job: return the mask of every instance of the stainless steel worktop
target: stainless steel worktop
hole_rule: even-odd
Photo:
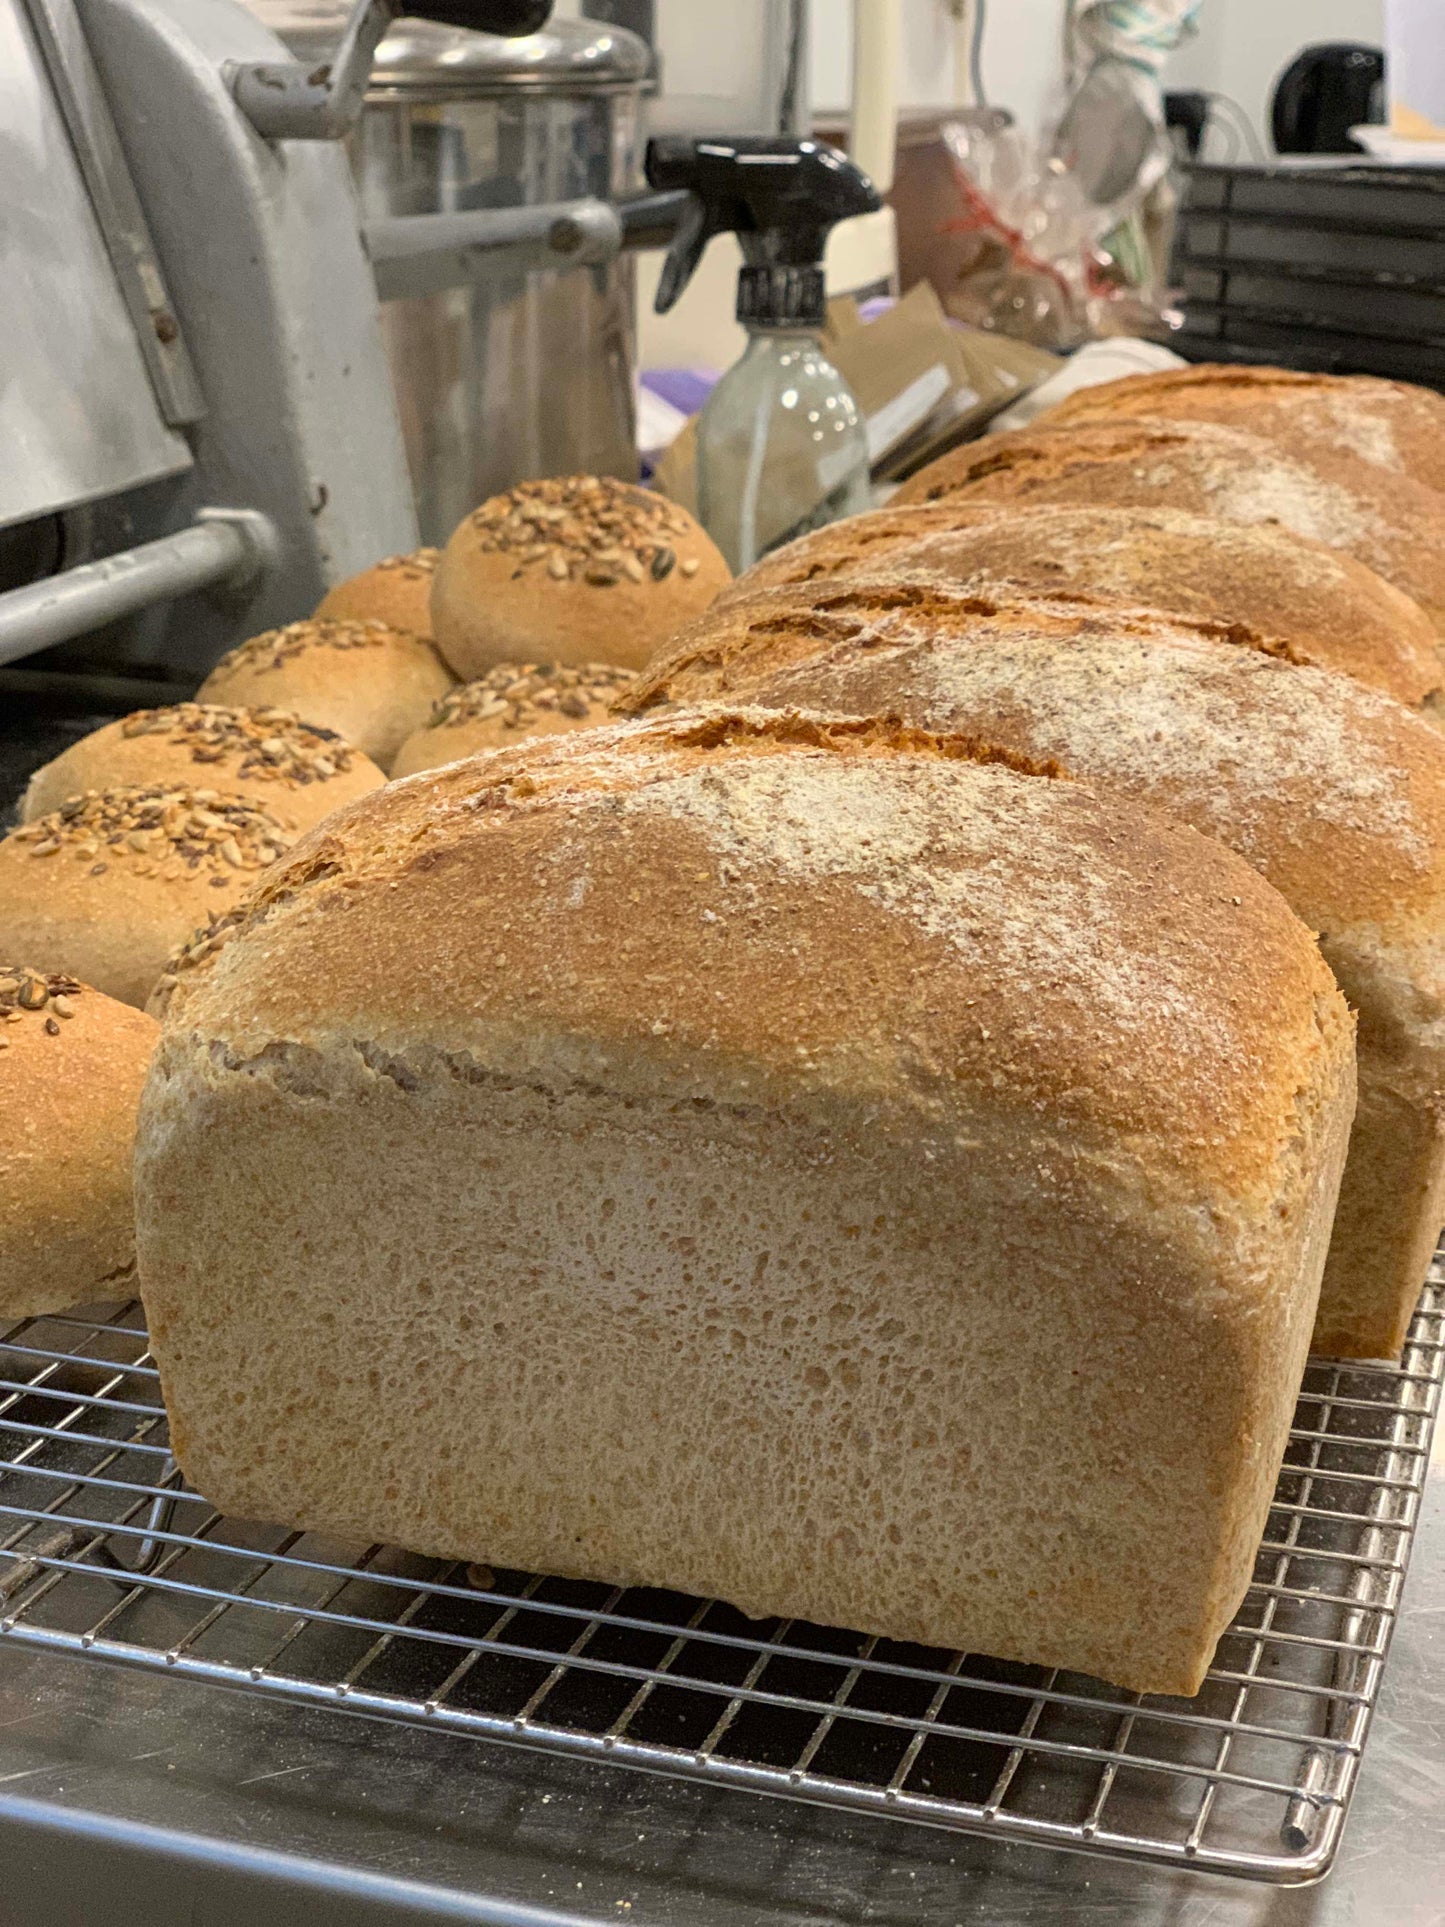
[[[0,1921],[56,1927],[255,1923],[269,1914],[286,1927],[362,1927],[427,1921],[687,1923],[687,1927],[772,1927],[835,1922],[877,1927],[1058,1922],[1140,1927],[1439,1927],[1445,1900],[1445,1432],[1440,1435],[1403,1608],[1340,1859],[1330,1879],[1315,1888],[1282,1890],[1012,1847],[859,1819],[269,1702],[176,1679],[160,1681],[84,1662],[0,1650],[0,1836],[5,1852]]]

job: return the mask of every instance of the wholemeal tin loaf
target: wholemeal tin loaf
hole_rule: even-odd
[[[1445,398],[1431,389],[1372,376],[1336,376],[1268,366],[1197,364],[1136,375],[1074,391],[1037,420],[1049,426],[1144,416],[1219,423],[1261,435],[1303,459],[1341,457],[1383,468],[1438,490],[1445,489]]]
[[[10,1320],[133,1295],[135,1289],[132,1160],[137,1105],[159,1026],[153,1019],[64,974],[0,963],[0,1317]]]
[[[1445,739],[1399,704],[1348,679],[1220,640],[1216,629],[1158,615],[1042,601],[990,602],[934,585],[857,579],[829,587],[777,590],[713,614],[635,684],[631,703],[719,701],[895,716],[914,726],[973,732],[1027,756],[1049,756],[1113,796],[1154,804],[1229,844],[1268,877],[1321,939],[1325,957],[1359,1015],[1360,1105],[1321,1302],[1317,1347],[1354,1356],[1397,1355],[1445,1215]]]
[[[82,737],[33,774],[20,805],[24,822],[59,808],[73,796],[97,789],[172,784],[208,786],[258,802],[293,828],[309,827],[342,803],[379,786],[387,779],[371,759],[332,731],[303,722],[290,711],[185,703],[129,714]]]
[[[721,1597],[739,1606],[1094,1672],[1140,1690],[1192,1692],[1249,1579],[1299,1382],[1353,1101],[1351,1020],[1311,937],[1270,885],[1216,841],[996,750],[868,725],[722,714],[550,737],[392,784],[313,831],[178,982],[141,1113],[137,1165],[140,1271],[176,1451],[191,1481],[224,1510],[455,1557]]]
[[[901,505],[945,500],[1050,503],[1097,507],[1175,508],[1249,526],[1272,523],[1349,555],[1370,567],[1417,602],[1437,628],[1445,628],[1445,497],[1420,482],[1336,452],[1303,458],[1279,444],[1241,429],[1203,422],[1113,418],[1035,427],[965,445],[918,471],[893,498]]]
[[[1270,523],[1241,524],[1172,509],[971,503],[966,497],[875,511],[830,524],[767,556],[728,587],[720,601],[746,598],[761,589],[829,582],[886,569],[915,571],[994,600],[1016,593],[1077,597],[1233,625],[1241,638],[1376,686],[1440,724],[1445,667],[1438,630],[1416,603],[1354,557]]]

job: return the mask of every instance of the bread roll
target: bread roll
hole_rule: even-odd
[[[655,492],[609,478],[584,475],[528,482],[487,501],[458,527],[443,553],[431,595],[436,646],[459,677],[472,680],[499,663],[541,660],[567,665],[597,662],[635,668],[710,603],[731,576],[720,552],[686,510]]]
[[[1257,435],[1213,424],[1138,420],[1033,428],[965,445],[917,472],[893,498],[900,505],[932,501],[1048,503],[1095,507],[1172,508],[1249,526],[1273,523],[1362,561],[1417,602],[1437,628],[1445,627],[1445,501],[1432,488],[1339,454],[1304,460]]]
[[[28,958],[36,969],[75,976],[127,1004],[143,1008],[170,955],[191,932],[235,903],[264,867],[291,844],[295,833],[274,815],[247,800],[204,788],[173,785],[91,791],[0,839],[0,953]]]
[[[186,703],[132,713],[83,737],[34,774],[22,800],[20,818],[27,822],[58,808],[72,796],[99,788],[202,783],[260,803],[292,828],[308,828],[340,805],[386,781],[378,766],[331,731],[301,721],[289,711]]]
[[[1116,799],[1153,804],[1232,846],[1276,886],[1321,940],[1324,956],[1359,1015],[1360,1107],[1322,1294],[1316,1348],[1331,1354],[1397,1356],[1445,1215],[1445,739],[1393,701],[1344,678],[1219,641],[1217,631],[1154,615],[1039,602],[989,605],[974,596],[877,579],[808,590],[781,590],[712,615],[635,686],[630,703],[744,701],[782,710],[800,704],[863,716],[890,715],[922,728],[967,731],[1022,755],[1052,758]]]
[[[134,1219],[131,1174],[137,1104],[159,1027],[152,1019],[66,976],[0,963],[0,1318],[11,1320],[134,1295]]]
[[[342,622],[312,618],[249,639],[221,658],[198,692],[199,701],[254,707],[285,707],[309,722],[333,729],[385,770],[405,738],[424,722],[434,704],[454,682],[429,640],[373,621]]]
[[[1173,510],[990,504],[947,499],[934,505],[883,509],[833,523],[767,556],[723,592],[728,602],[766,589],[901,569],[945,580],[968,592],[995,599],[1017,593],[1071,596],[1237,625],[1243,637],[1279,646],[1289,658],[1352,675],[1442,724],[1442,668],[1439,633],[1415,602],[1352,557],[1268,523],[1246,526]]]
[[[224,1511],[468,1559],[720,1597],[738,1606],[1097,1673],[1139,1690],[1192,1692],[1249,1578],[1297,1391],[1353,1099],[1350,1019],[1309,934],[1248,864],[1184,827],[987,751],[878,728],[726,715],[572,733],[405,779],[337,814],[278,868],[172,1009],[142,1106],[137,1163],[140,1272],[177,1453],[191,1481]]]
[[[314,618],[351,621],[374,620],[422,637],[431,638],[430,598],[433,580],[441,551],[430,546],[408,554],[390,557],[330,588],[315,611]]]
[[[1037,420],[1049,426],[1142,417],[1212,422],[1257,434],[1306,459],[1338,456],[1384,468],[1438,490],[1445,489],[1445,398],[1421,386],[1369,376],[1334,376],[1275,367],[1199,364],[1132,376],[1075,391]]]
[[[399,777],[533,737],[592,727],[609,720],[611,703],[632,681],[632,671],[598,663],[567,667],[548,664],[501,664],[482,678],[454,689],[441,699],[428,723],[404,743],[394,763],[394,774]]]

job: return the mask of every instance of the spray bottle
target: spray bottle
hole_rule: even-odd
[[[657,290],[656,309],[665,313],[678,299],[712,235],[734,230],[744,251],[735,314],[750,336],[745,353],[718,383],[699,419],[696,435],[699,517],[735,572],[747,568],[763,553],[814,528],[868,507],[869,455],[864,419],[848,386],[824,354],[819,332],[825,319],[823,256],[829,231],[840,220],[879,209],[879,197],[867,175],[838,151],[810,139],[759,137],[714,138],[658,137],[647,146],[647,179],[654,190],[687,190],[695,197],[676,232]]]

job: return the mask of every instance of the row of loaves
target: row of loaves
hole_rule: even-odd
[[[1249,840],[1120,781],[1090,782],[1061,753],[860,698],[847,721],[802,714],[791,695],[738,708],[723,684],[773,647],[789,671],[857,654],[876,666],[951,637],[957,656],[1020,655],[1011,612],[1035,613],[1061,715],[1093,697],[1070,651],[1110,636],[1293,678],[1299,759],[1356,717],[1337,690],[1445,753],[1430,723],[1314,661],[1319,644],[1241,615],[1129,610],[1107,586],[1038,598],[894,564],[818,585],[743,586],[626,699],[667,713],[455,764],[361,796],[286,852],[166,975],[166,1025],[142,1107],[137,1170],[140,1274],[180,1458],[192,1480],[225,1508],[461,1556],[720,1595],[744,1606],[1092,1671],[1141,1690],[1192,1691],[1248,1580],[1310,1336],[1355,1106],[1354,1023],[1315,942]],[[1376,965],[1384,1023],[1408,1028],[1416,986],[1398,949]],[[1434,639],[1410,604],[1399,659],[1420,671],[1410,706],[1429,713]],[[1142,732],[1161,742],[1189,689],[1163,678]],[[1364,831],[1394,739],[1385,729],[1350,825]],[[1376,1083],[1413,1121],[1421,1071],[1406,1036],[1401,1090]],[[1362,569],[1351,590],[1385,633],[1390,599]],[[1255,740],[1236,714],[1232,766],[1247,769]],[[1164,660],[1143,650],[1129,672],[1146,683]],[[418,1375],[448,1392],[417,1411]]]
[[[938,505],[825,532],[736,587],[622,701],[640,720],[457,763],[361,799],[288,857],[223,932],[170,974],[165,1034],[142,1114],[138,1170],[142,1280],[184,1464],[223,1506],[455,1555],[719,1595],[744,1606],[1097,1672],[1141,1690],[1193,1691],[1249,1576],[1338,1222],[1327,1311],[1344,1346],[1388,1350],[1435,1186],[1427,996],[1445,746],[1429,718],[1439,683],[1431,615],[1331,545],[1204,513],[1106,512],[1038,534],[1016,568],[1066,578],[1008,583],[966,551],[1030,520],[1012,507],[991,526]],[[1163,607],[1140,607],[1129,552],[1158,553]],[[1369,1085],[1355,1138],[1354,1025],[1336,975],[1358,1008]],[[245,1197],[279,1200],[257,1246],[235,1235]],[[1285,623],[1286,576],[1340,585]],[[282,1424],[324,1369],[328,1396],[301,1433]],[[449,1395],[415,1414],[417,1362]],[[1341,911],[1329,926],[1303,895],[1311,880]],[[1335,1217],[1348,1146],[1356,1212]],[[997,665],[987,702],[968,680],[972,664]],[[919,564],[903,554],[917,540],[954,547]]]

